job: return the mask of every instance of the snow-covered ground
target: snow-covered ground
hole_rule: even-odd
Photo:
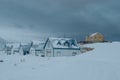
[[[66,57],[42,58],[30,55],[25,56],[17,55],[11,55],[7,56],[7,55],[0,54],[0,60],[4,60],[4,62],[0,62],[0,80],[120,80],[120,42],[115,42],[111,43],[98,43],[86,45],[85,46],[96,48],[94,50],[77,56],[71,57]]]

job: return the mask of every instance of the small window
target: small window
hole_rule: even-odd
[[[95,39],[97,39],[96,35],[94,38]]]
[[[73,52],[72,55],[73,56],[77,55],[77,52]]]
[[[45,55],[41,55],[41,57],[45,57]]]
[[[69,44],[70,46],[69,41],[65,41],[64,46],[69,46]]]
[[[57,45],[61,45],[61,44],[60,40],[57,44]]]
[[[51,50],[49,49],[48,48],[46,52],[48,53],[51,53]]]
[[[59,51],[57,51],[57,56],[61,56],[61,52]]]

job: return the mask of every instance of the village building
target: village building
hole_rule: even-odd
[[[13,45],[12,52],[14,54],[23,54],[23,49],[22,51],[21,44],[19,43],[13,43],[15,44],[11,44]]]
[[[103,42],[104,41],[104,37],[101,33],[97,32],[95,33],[94,33],[90,35],[87,36],[85,40],[87,42]]]
[[[75,39],[67,38],[48,38],[44,46],[45,54],[46,57],[51,57],[66,56],[74,56],[80,54],[80,48],[77,43]]]
[[[21,43],[21,48],[23,51],[23,55],[25,55],[30,54],[30,50],[32,45],[32,43]]]
[[[12,44],[5,44],[5,49],[4,47],[5,52],[7,55],[11,55],[12,54],[12,50],[13,46]]]
[[[41,40],[34,40],[33,42],[32,40],[32,45],[30,49],[30,54],[32,54],[36,56],[39,56],[44,57],[45,56],[44,53],[44,49],[43,48],[45,44],[45,41]]]
[[[23,52],[23,50],[21,48],[21,44],[19,43],[7,43],[5,46],[5,53],[10,54],[8,55],[13,54],[20,54],[18,53],[22,54]]]

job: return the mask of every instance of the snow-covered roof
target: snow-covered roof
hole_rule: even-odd
[[[31,43],[21,43],[22,48],[24,52],[29,52],[29,51],[31,47]]]
[[[20,46],[20,43],[14,43],[13,46],[14,51],[15,50],[19,50]]]
[[[36,43],[37,45],[43,43],[45,43],[45,40],[34,40],[31,42],[35,45]]]
[[[11,43],[7,43],[6,46],[7,47],[11,47],[13,45]]]
[[[11,43],[7,43],[5,46],[5,48],[7,51],[11,51],[13,46],[12,45]]]
[[[24,52],[28,52],[27,51],[29,52],[30,48],[30,45],[22,45],[22,48]]]
[[[7,43],[6,46],[6,48],[12,49],[16,51],[18,51],[20,47],[20,43]]]
[[[45,40],[36,40],[32,41],[32,48],[34,48],[36,50],[42,50],[45,44]]]
[[[73,48],[76,49],[74,48],[79,49],[79,47],[75,39],[69,38],[54,38],[50,37],[49,40],[51,43],[53,48],[71,48],[71,49]]]
[[[92,37],[99,34],[102,35],[101,33],[97,32],[90,35],[90,37]]]

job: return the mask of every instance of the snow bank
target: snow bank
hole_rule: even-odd
[[[120,80],[120,43],[118,42],[116,43],[99,43],[88,45],[84,45],[87,46],[95,48],[94,50],[74,57],[65,57],[47,58],[42,58],[29,55],[27,56],[9,55],[11,56],[2,55],[1,53],[0,58],[1,59],[5,61],[2,63],[0,63],[0,80]]]

